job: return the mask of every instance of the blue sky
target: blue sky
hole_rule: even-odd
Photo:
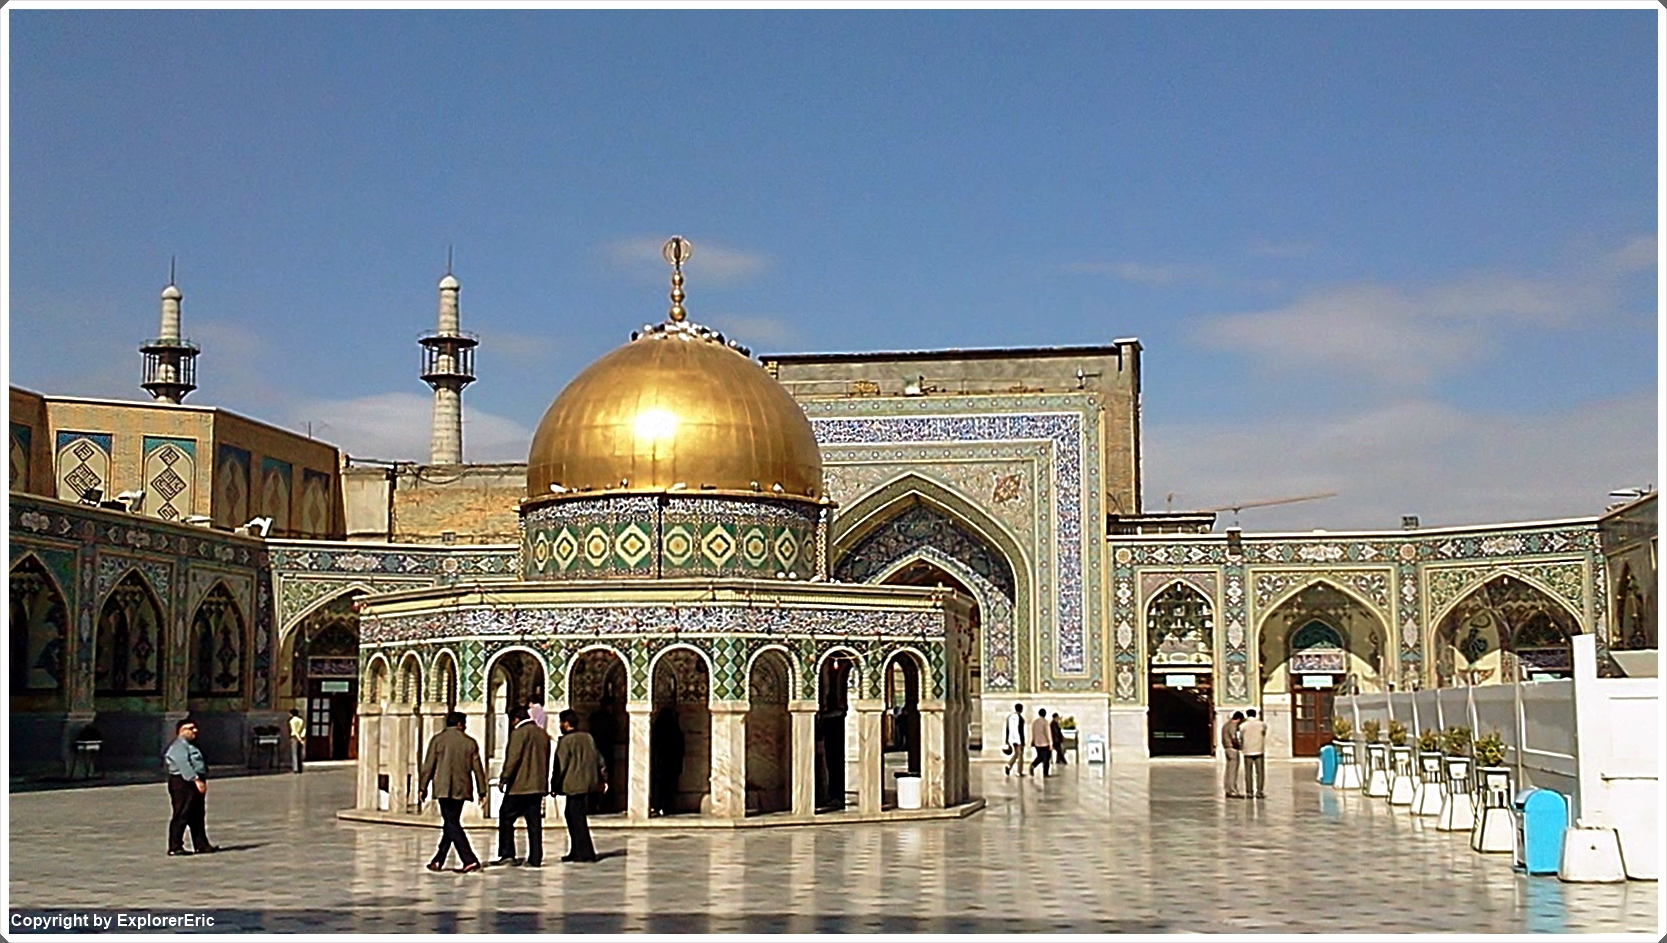
[[[10,382],[45,392],[138,398],[138,340],[151,335],[170,254],[178,254],[187,333],[204,345],[196,401],[313,431],[358,456],[426,458],[428,414],[414,337],[431,328],[447,244],[455,245],[465,327],[482,334],[477,383],[465,394],[467,458],[517,461],[547,403],[581,367],[664,313],[666,281],[656,248],[673,231],[695,240],[688,285],[690,314],[768,352],[1077,344],[1137,335],[1145,346],[1146,506],[1187,508],[1334,489],[1332,500],[1243,513],[1246,528],[1393,527],[1406,511],[1432,524],[1593,514],[1609,489],[1657,478],[1657,12],[1631,11],[478,12],[22,11],[10,8]]]

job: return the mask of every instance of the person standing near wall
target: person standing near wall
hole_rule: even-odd
[[[1265,768],[1264,763],[1266,724],[1259,718],[1255,709],[1246,711],[1247,718],[1239,728],[1239,733],[1245,768],[1245,793],[1252,798],[1265,798]]]
[[[172,812],[169,829],[167,854],[171,856],[211,853],[220,849],[207,840],[205,824],[206,778],[208,769],[202,753],[194,744],[198,731],[197,723],[185,718],[176,725],[176,738],[164,754]],[[184,835],[187,828],[191,831],[193,851],[188,853],[183,847]]]
[[[291,708],[288,723],[289,737],[292,762],[292,771],[297,774],[301,773],[304,759],[306,735],[306,726],[297,709]]]
[[[1004,770],[1004,775],[1010,775],[1016,765],[1020,776],[1025,775],[1024,756],[1026,749],[1025,721],[1022,704],[1016,703],[1012,714],[1007,717],[1004,729],[1004,748],[1008,755]]]
[[[1222,727],[1220,735],[1220,743],[1226,763],[1223,782],[1226,798],[1244,798],[1239,786],[1240,772],[1241,738],[1240,729],[1246,717],[1242,711],[1235,711],[1230,719]]]

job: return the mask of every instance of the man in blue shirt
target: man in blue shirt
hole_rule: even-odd
[[[205,807],[207,767],[202,752],[193,744],[199,730],[193,721],[186,719],[176,725],[177,736],[164,755],[172,810],[168,839],[168,856],[191,854],[184,849],[183,842],[186,827],[190,828],[194,853],[211,853],[220,849],[208,842],[205,826]]]

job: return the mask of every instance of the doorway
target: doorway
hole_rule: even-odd
[[[1328,688],[1298,688],[1293,692],[1292,737],[1293,756],[1301,757],[1318,756],[1320,748],[1333,741],[1332,725],[1334,689]]]
[[[849,695],[848,689],[853,679],[854,659],[843,652],[837,652],[824,659],[819,672],[819,706],[816,723],[815,762],[815,807],[817,812],[841,810],[846,806],[846,726]]]
[[[1214,751],[1214,716],[1211,683],[1212,677],[1208,669],[1191,666],[1185,671],[1152,672],[1148,700],[1149,756],[1212,756]]]
[[[328,760],[351,759],[356,756],[356,710],[357,696],[355,679],[311,678],[307,706],[307,727],[306,758],[310,760]]]

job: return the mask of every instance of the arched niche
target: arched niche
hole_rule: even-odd
[[[920,704],[927,666],[917,653],[900,649],[887,658],[882,675],[882,694],[885,711],[882,717],[882,751],[902,754],[905,767],[912,774],[919,775],[921,770],[921,725]]]
[[[630,721],[626,706],[628,683],[626,663],[620,654],[608,648],[588,648],[577,654],[569,665],[566,681],[567,704],[579,717],[579,729],[590,733],[608,769],[609,789],[601,796],[595,798],[597,813],[623,812],[628,806],[630,782]]]
[[[745,721],[746,814],[759,814],[787,811],[791,804],[791,719],[788,706],[793,683],[791,663],[787,655],[779,649],[769,648],[758,653],[751,662],[748,673],[749,706]]]
[[[1260,620],[1259,644],[1260,677],[1264,699],[1304,690],[1380,692],[1387,688],[1386,680],[1393,679],[1395,653],[1389,642],[1390,636],[1382,618],[1360,598],[1327,580],[1314,580],[1282,600]],[[1292,644],[1307,625],[1317,622],[1329,628],[1341,641],[1341,654],[1321,664],[1308,656],[1296,657],[1300,650]]]
[[[61,703],[66,687],[64,656],[68,641],[68,609],[58,585],[42,563],[32,555],[26,555],[10,570],[10,684],[13,697],[33,695],[61,695],[52,699]]]
[[[1581,631],[1575,615],[1562,603],[1526,581],[1501,573],[1482,583],[1457,601],[1438,622],[1434,635],[1436,685],[1442,687],[1463,684],[1509,683],[1533,676],[1567,677],[1572,675],[1572,649],[1569,639]]]
[[[224,583],[216,582],[198,605],[193,615],[188,638],[188,696],[193,699],[236,698],[242,695],[247,663],[247,626],[240,607]]]
[[[1148,749],[1151,756],[1208,756],[1214,753],[1213,687],[1214,613],[1209,601],[1199,590],[1182,581],[1175,581],[1156,593],[1146,604],[1146,640],[1149,672],[1148,709]]]
[[[447,712],[456,710],[458,695],[458,668],[456,656],[449,650],[443,650],[435,656],[430,690],[428,698],[431,702],[443,705]]]
[[[512,707],[528,704],[535,700],[542,703],[544,698],[546,672],[542,659],[530,649],[515,647],[497,651],[486,667],[486,686],[485,749],[490,775],[502,761],[510,730],[509,712]]]
[[[711,752],[710,670],[703,655],[690,647],[678,645],[666,649],[655,658],[650,670],[652,711],[650,725],[650,814],[701,813],[710,796]]]
[[[900,562],[880,579],[884,585],[904,585],[951,589],[970,600],[969,624],[972,635],[970,657],[966,666],[969,704],[969,749],[981,750],[983,734],[983,667],[981,661],[986,610],[995,634],[1012,637],[1012,604],[986,581],[981,580],[956,561],[941,557],[927,547],[913,555]],[[1005,687],[1012,687],[1010,670],[1002,679]]]
[[[315,605],[288,630],[280,644],[278,661],[288,669],[280,671],[278,691],[280,700],[287,699],[307,717],[309,727],[307,757],[314,760],[349,759],[357,755],[357,706],[360,701],[358,660],[360,622],[355,603],[365,592],[354,587]],[[369,703],[387,703],[394,700],[392,666],[381,690],[363,698]]]
[[[814,763],[815,781],[814,801],[817,812],[838,811],[846,805],[846,765],[856,757],[857,739],[854,731],[848,729],[848,720],[854,717],[849,704],[860,692],[861,672],[858,656],[846,649],[836,648],[824,654],[817,664],[817,686],[818,710],[815,725]]]
[[[891,572],[923,558],[952,573],[980,605],[980,627],[975,648],[980,671],[980,690],[996,691],[1025,690],[1032,686],[1026,640],[1031,630],[1032,591],[1029,564],[1018,540],[1001,524],[965,496],[941,484],[918,475],[905,475],[884,485],[840,511],[834,522],[830,574],[848,582],[883,582]]]
[[[151,586],[136,569],[127,573],[111,590],[100,609],[95,646],[95,693],[102,697],[159,697],[163,689],[163,674],[166,661],[166,638],[161,606]]]

